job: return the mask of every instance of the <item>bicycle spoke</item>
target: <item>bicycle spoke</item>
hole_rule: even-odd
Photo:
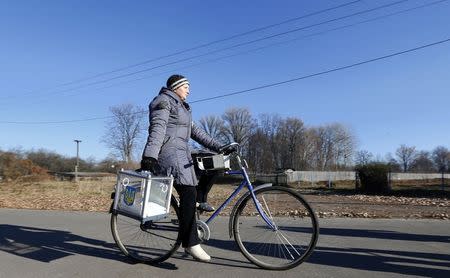
[[[178,221],[174,221],[178,218],[178,211],[172,203],[172,211],[177,212],[174,214],[170,214],[167,219],[163,219],[160,221],[149,222],[142,224],[141,221],[118,214],[112,214],[111,219],[111,227],[114,239],[121,250],[125,255],[129,256],[138,261],[154,263],[162,261],[171,256],[179,246],[178,237]]]
[[[297,193],[289,189],[277,186],[264,188],[255,191],[256,202],[249,202],[250,196],[245,200],[239,204],[239,213],[234,215],[234,235],[240,249],[244,255],[252,262],[263,268],[272,269],[288,269],[296,266],[304,261],[311,253],[317,241],[317,220],[315,215],[312,210],[303,198]],[[302,217],[293,217],[290,213],[292,210],[301,212]],[[270,221],[275,230],[267,225],[266,220]],[[261,210],[261,214],[255,213],[258,206]],[[303,248],[300,242],[305,242],[305,248]],[[263,220],[263,213],[267,218]],[[257,215],[251,217],[248,215]]]
[[[286,250],[289,254],[292,260],[294,260],[294,256],[293,258],[292,254],[286,246],[286,244],[284,244],[282,239],[280,235],[277,233],[277,236],[282,244],[282,245]],[[292,245],[289,246],[293,247]],[[299,253],[296,254],[300,255]],[[280,247],[281,249],[281,246]]]
[[[262,199],[264,203],[264,207],[260,205],[261,208],[266,216],[271,220],[271,224],[274,226],[275,230],[278,230],[278,227],[276,223],[275,222],[270,209],[268,205],[267,206],[266,198],[263,196],[261,196],[261,200]]]

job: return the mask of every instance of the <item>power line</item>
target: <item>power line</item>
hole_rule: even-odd
[[[348,2],[335,6],[317,11],[304,15],[285,20],[280,22],[264,26],[240,33],[224,38],[216,40],[178,51],[146,60],[133,64],[97,74],[57,85],[53,88],[63,87],[94,79],[107,75],[137,67],[146,64],[168,58],[172,57],[206,47],[223,42],[251,34],[296,21],[324,13],[341,8],[354,4],[362,0],[356,0],[354,1]],[[9,98],[17,96],[15,95],[13,96],[2,97],[4,98]],[[35,92],[30,92],[24,95],[30,95]]]
[[[97,90],[102,90],[125,84],[142,80],[157,76],[168,73],[209,63],[214,62],[228,58],[234,57],[240,55],[246,54],[267,48],[297,41],[305,38],[322,35],[331,32],[339,30],[356,26],[365,23],[371,22],[393,16],[404,13],[423,8],[444,2],[449,0],[439,0],[433,2],[402,10],[384,15],[361,21],[349,24],[326,30],[306,35],[285,41],[274,43],[256,48],[224,56],[219,57],[198,63],[176,68],[171,70],[162,72],[139,78],[128,80],[103,87],[94,89]],[[64,95],[64,97],[68,97],[82,94],[84,92],[72,94]],[[40,103],[39,102],[31,102],[34,103]],[[92,94],[92,91],[89,92]]]
[[[216,96],[197,100],[190,102],[190,104],[213,100],[217,99],[250,92],[267,88],[281,85],[305,79],[327,74],[334,72],[343,70],[359,66],[377,61],[386,59],[408,53],[449,42],[450,38],[446,39],[409,49],[397,52],[363,61],[344,66],[338,67],[331,69],[315,73],[294,78],[278,82],[267,84],[252,88]],[[34,121],[36,122],[28,121],[0,121],[0,123],[7,124],[54,124],[69,123],[90,121],[106,119],[115,117],[113,116],[105,116],[103,117],[95,117],[83,119],[74,120],[56,121]],[[142,110],[131,114],[144,113],[148,113],[148,110]]]
[[[182,50],[169,54],[150,59],[127,66],[110,71],[98,74],[78,80],[66,83],[61,85],[69,85],[75,83],[92,79],[102,76],[121,71],[125,70],[139,66],[163,59],[175,56],[189,52],[212,45],[230,40],[250,34],[272,28],[281,25],[323,13],[344,7],[361,1],[362,0],[358,0],[349,2],[336,6],[314,12],[301,16],[293,18],[277,23],[261,27],[254,29],[228,37],[203,44]]]
[[[113,118],[116,116],[103,116],[101,117],[93,117],[81,119],[68,120],[58,121],[42,121],[36,122],[28,121],[30,122],[22,121],[0,121],[0,125],[1,123],[10,124],[27,124],[25,125],[32,124],[61,124],[68,123],[83,122],[99,120],[103,120]],[[148,113],[148,110],[143,110],[136,112],[126,114],[128,115],[139,114]]]
[[[250,53],[271,47],[285,44],[300,40],[306,38],[322,35],[327,33],[339,30],[356,26],[362,24],[379,20],[400,14],[423,8],[444,2],[449,0],[439,0],[434,2],[433,2],[402,10],[384,15],[361,21],[349,24],[326,30],[306,35],[296,38],[285,41],[274,43],[256,48],[251,49],[219,57],[198,63],[193,64],[162,72],[148,76],[143,77],[135,79],[128,80],[110,85],[105,87],[97,88],[95,90],[100,90],[114,87],[120,85],[142,80],[180,70],[197,66],[241,55]],[[65,95],[65,97],[69,96],[80,95],[78,94],[73,94]]]
[[[236,44],[228,47],[222,48],[197,55],[192,56],[174,61],[168,63],[157,65],[152,67],[129,73],[120,75],[113,77],[89,83],[76,87],[68,89],[61,90],[46,94],[42,94],[41,96],[48,95],[53,95],[57,94],[76,90],[96,85],[123,78],[150,71],[159,68],[192,60],[198,58],[217,53],[221,52],[235,48],[270,39],[281,36],[315,27],[329,23],[367,13],[377,10],[400,4],[411,0],[401,0],[373,8],[372,8],[357,12],[347,15],[313,24],[297,28],[287,31],[279,33],[253,40],[241,43]]]
[[[345,66],[339,67],[324,71],[312,74],[291,79],[279,82],[269,84],[244,90],[212,97],[190,102],[191,103],[195,103],[212,100],[245,93],[266,88],[272,87],[296,81],[313,77],[330,73],[350,68],[377,61],[415,51],[436,45],[445,43],[450,41],[450,38],[444,40],[432,43],[414,48],[383,56],[364,61]]]

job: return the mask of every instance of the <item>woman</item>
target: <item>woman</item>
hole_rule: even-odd
[[[208,262],[212,258],[201,248],[198,236],[195,214],[196,208],[196,186],[198,182],[195,173],[192,159],[188,144],[190,138],[210,149],[217,152],[232,153],[234,146],[221,148],[220,143],[194,124],[192,120],[191,108],[185,101],[190,92],[189,81],[183,75],[173,75],[168,78],[166,85],[152,101],[149,106],[149,133],[141,163],[141,169],[150,171],[156,175],[174,175],[174,186],[180,197],[180,234],[183,248],[197,260]]]

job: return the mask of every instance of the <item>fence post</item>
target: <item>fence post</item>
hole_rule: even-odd
[[[444,175],[444,171],[442,171],[441,176],[441,188],[443,192],[445,189],[444,181],[445,183]]]
[[[392,182],[391,173],[392,173],[390,169],[389,168],[388,175],[388,190],[391,191],[392,189]]]

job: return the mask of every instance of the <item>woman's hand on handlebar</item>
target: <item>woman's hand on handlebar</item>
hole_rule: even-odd
[[[238,151],[239,145],[238,143],[229,143],[231,144],[227,144],[220,147],[219,152],[224,153],[222,154],[228,155],[234,152],[236,152]]]

